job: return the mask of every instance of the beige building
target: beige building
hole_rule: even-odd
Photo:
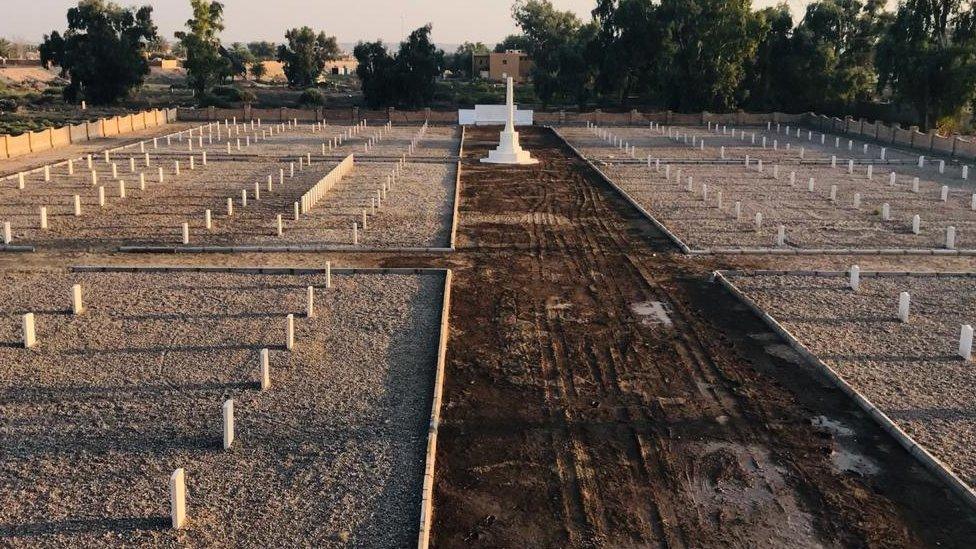
[[[327,62],[323,71],[323,76],[332,75],[354,75],[359,63],[351,54],[343,54],[339,59]],[[268,81],[277,81],[282,82],[286,80],[283,68],[283,63],[275,60],[262,61],[266,70],[266,74],[263,78]]]
[[[508,50],[503,53],[494,53],[476,54],[472,55],[473,74],[480,77],[495,81],[504,81],[506,76],[510,76],[518,83],[528,81],[533,64],[527,54],[518,50]]]

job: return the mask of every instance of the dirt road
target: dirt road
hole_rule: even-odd
[[[497,130],[477,129],[468,133],[463,171],[459,254],[451,262],[455,273],[445,401],[437,460],[434,534],[436,547],[716,547],[965,546],[976,533],[973,515],[837,391],[811,371],[747,311],[707,279],[713,265],[675,255],[667,242],[543,128],[524,131],[522,142],[544,161],[536,167],[514,168],[481,165],[476,159],[484,155]]]

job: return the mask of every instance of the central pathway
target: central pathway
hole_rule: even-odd
[[[492,145],[497,129],[469,129],[463,169],[459,253],[450,262],[455,270],[447,375],[436,471],[434,541],[437,547],[674,547],[735,546],[762,547],[963,545],[976,531],[968,512],[856,408],[781,346],[773,334],[707,278],[712,266],[676,255],[668,242],[544,128],[523,131],[523,143],[543,163],[530,167],[485,166],[477,161]],[[839,454],[875,463],[881,471],[868,477],[838,470]],[[857,436],[839,440],[812,424],[819,415],[853,428]]]

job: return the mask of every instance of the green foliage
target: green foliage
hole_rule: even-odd
[[[236,42],[232,44],[230,49],[223,50],[222,54],[228,59],[231,64],[231,70],[234,76],[246,77],[248,70],[248,66],[254,61],[253,56],[248,48],[242,43]]]
[[[223,29],[223,7],[222,3],[206,0],[190,0],[193,13],[193,17],[186,22],[187,31],[177,31],[175,35],[183,49],[186,57],[183,65],[187,72],[188,85],[201,97],[205,91],[230,77],[234,72],[233,66],[229,58],[222,54],[218,35]]]
[[[581,103],[586,100],[596,69],[588,55],[591,43],[595,40],[598,30],[595,24],[583,25],[577,16],[569,11],[557,11],[549,0],[518,0],[513,7],[513,17],[524,34],[524,48],[533,61],[532,76],[536,92],[543,105],[547,106],[557,99],[575,99]]]
[[[255,63],[250,67],[250,71],[255,80],[260,81],[267,73],[267,69],[263,61],[260,61]]]
[[[528,47],[528,40],[526,36],[522,35],[508,35],[504,40],[496,45],[493,51],[496,53],[502,53],[509,50],[517,50],[526,51]]]
[[[358,44],[353,51],[358,63],[357,74],[360,80],[365,101],[372,108],[396,105],[415,107],[428,105],[433,100],[436,88],[436,79],[443,69],[444,63],[444,53],[435,47],[430,40],[431,24],[412,31],[407,41],[401,43],[397,56],[392,56],[381,41]]]
[[[108,104],[128,95],[131,90],[141,85],[150,71],[146,53],[147,44],[156,37],[156,28],[151,20],[152,7],[146,6],[137,9],[124,9],[113,3],[107,3],[102,0],[83,0],[67,12],[68,27],[63,36],[56,31],[46,36],[40,48],[42,63],[59,65],[63,76],[69,78],[70,83],[64,90],[65,97],[72,101],[86,99],[94,104]]]
[[[262,41],[258,42],[251,42],[246,45],[248,49],[255,60],[266,61],[275,59],[277,50],[276,44],[272,42]]]
[[[303,91],[299,99],[299,103],[303,105],[324,105],[326,101],[325,95],[319,89],[313,88],[308,88]]]
[[[323,31],[316,35],[309,26],[288,30],[285,36],[289,44],[278,46],[277,57],[284,65],[283,69],[290,86],[294,88],[307,88],[315,85],[327,62],[339,58],[340,51],[335,36],[327,37]]]
[[[255,98],[254,94],[249,91],[241,89],[235,86],[230,86],[222,85],[220,86],[215,86],[211,91],[212,94],[230,102],[249,102],[254,100]]]
[[[445,67],[450,70],[456,75],[464,75],[470,78],[476,75],[472,75],[473,66],[473,54],[482,54],[490,52],[489,48],[484,44],[480,42],[474,43],[468,42],[464,42],[454,53],[445,57]]]
[[[15,50],[14,46],[11,42],[4,38],[0,38],[0,57],[5,58],[9,58],[13,56]]]
[[[896,98],[913,107],[920,117],[925,128],[929,128],[935,122],[945,123],[946,117],[954,117],[973,99],[976,88],[976,16],[970,3],[963,3],[958,0],[909,0],[900,5],[893,23],[888,28],[878,48],[879,89],[889,87]]]

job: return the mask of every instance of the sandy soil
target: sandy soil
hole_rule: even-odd
[[[205,131],[202,147],[198,137],[188,138],[148,142],[149,166],[138,147],[112,153],[107,164],[103,155],[93,155],[93,169],[106,195],[106,207],[98,207],[98,190],[84,161],[75,162],[75,173],[70,176],[66,165],[52,167],[52,182],[43,182],[43,172],[26,174],[25,189],[17,189],[17,179],[7,179],[0,188],[0,218],[12,224],[14,243],[65,249],[102,249],[126,245],[182,245],[182,223],[190,223],[190,245],[275,244],[344,244],[350,242],[351,224],[347,214],[359,215],[363,196],[380,185],[391,166],[356,168],[347,187],[321,201],[309,220],[301,220],[299,230],[291,230],[294,203],[344,156],[363,143],[363,133],[322,157],[321,142],[340,129],[331,126],[316,132],[306,125],[263,136],[270,128],[231,128],[231,154],[227,154],[227,129]],[[454,165],[445,158],[457,150],[460,133],[456,128],[431,128],[410,159],[423,159],[425,163],[409,163],[386,208],[375,218],[375,230],[364,233],[364,244],[442,246],[450,224],[454,191]],[[363,166],[368,166],[375,153],[397,158],[420,128],[396,127],[365,156]],[[281,213],[288,226],[282,238],[277,237],[276,216]],[[49,229],[40,229],[39,207],[47,207]],[[82,216],[74,216],[73,195],[81,196]],[[311,155],[312,165],[299,168],[299,157]],[[205,210],[212,211],[212,229],[205,228]],[[233,200],[234,215],[227,216],[227,198]],[[140,173],[146,180],[147,190],[139,190]],[[122,199],[119,180],[125,181],[126,197]],[[202,151],[207,152],[208,165],[202,165]],[[248,192],[247,206],[242,201],[242,190]],[[159,182],[158,168],[163,168],[164,182]],[[194,158],[195,170],[189,170],[190,157]],[[116,164],[117,181],[112,175],[112,164]],[[255,184],[260,187],[260,199],[256,199]],[[180,162],[180,174],[176,175],[176,162]]]
[[[113,274],[15,273],[2,273],[0,425],[5,458],[0,465],[0,536],[5,546],[215,546],[407,546],[415,542],[443,280],[437,275],[333,275],[333,288],[325,290],[323,276],[204,274]],[[168,475],[177,467],[187,468],[189,527],[178,533],[168,528]],[[235,398],[238,437],[231,451],[221,450],[221,403]],[[39,345],[31,350],[18,349],[20,315],[28,310],[37,314]],[[263,393],[256,387],[259,348],[271,347],[272,389]],[[67,313],[70,286],[75,282],[84,288],[87,311],[79,317]],[[284,317],[296,313],[296,350],[284,351]],[[316,285],[316,317],[305,318],[305,286]]]
[[[858,292],[849,290],[846,277],[757,275],[753,276],[736,276],[731,280],[779,321],[816,354],[910,434],[970,484],[976,479],[976,454],[973,450],[972,438],[976,425],[972,412],[976,404],[971,389],[976,380],[972,366],[956,356],[960,325],[973,323],[972,311],[976,308],[976,277],[922,277],[864,278]],[[898,295],[905,290],[912,298],[909,323],[901,323],[897,317]]]

